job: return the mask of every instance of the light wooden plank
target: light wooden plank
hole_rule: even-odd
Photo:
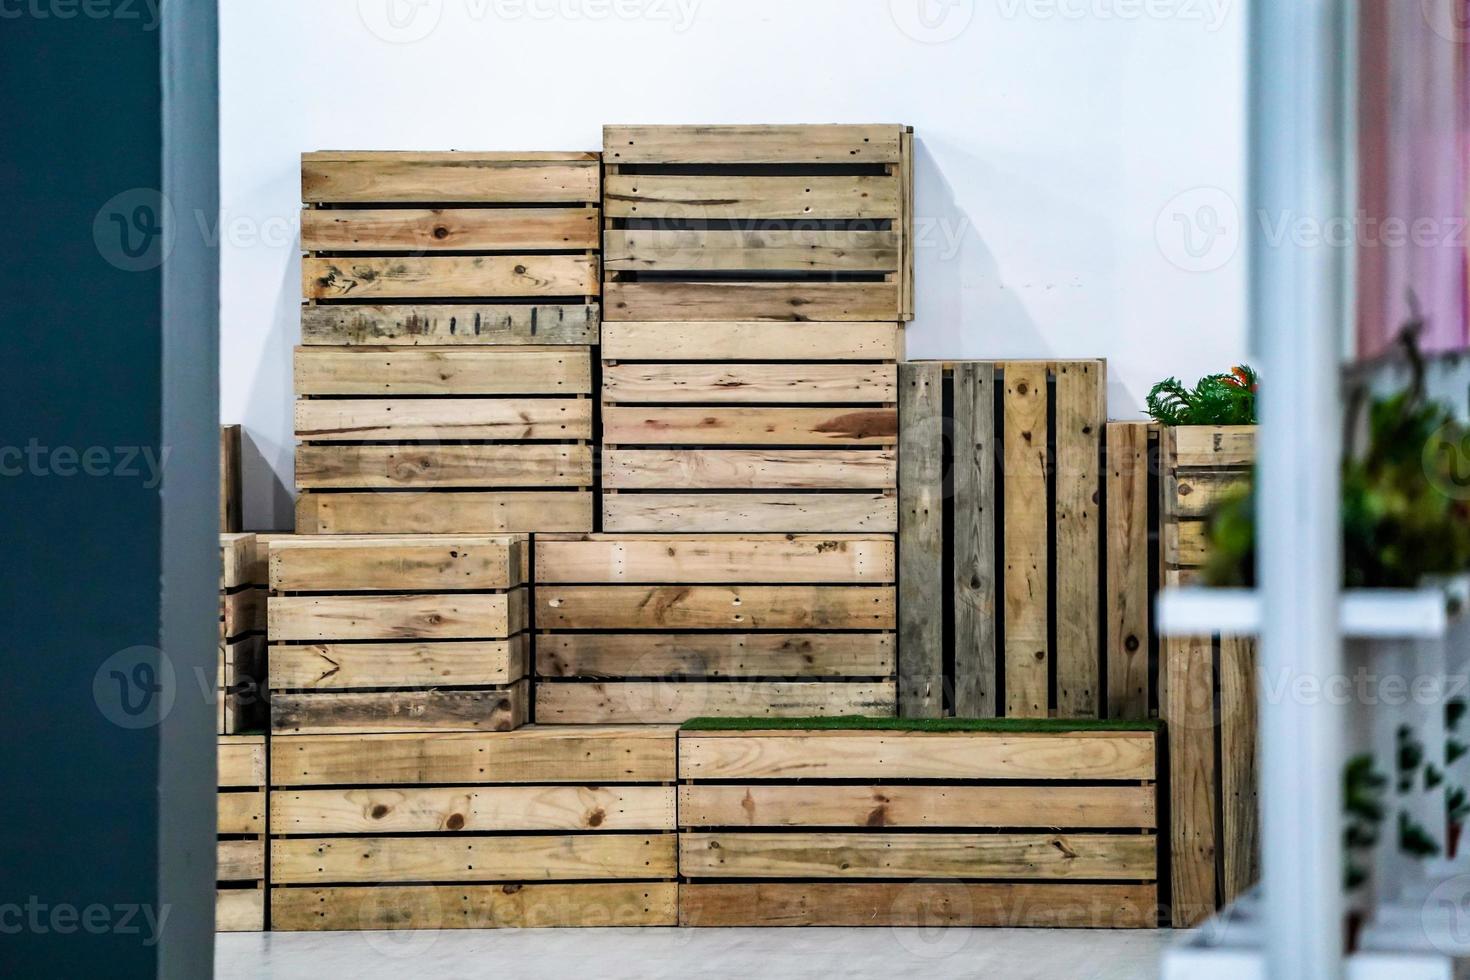
[[[535,686],[536,718],[543,723],[572,725],[674,723],[705,716],[790,718],[854,715],[891,718],[896,713],[896,687],[893,681],[810,682],[806,681],[660,681],[596,682],[544,681]]]
[[[218,840],[217,845],[217,880],[223,882],[255,880],[263,879],[265,875],[266,849],[264,838],[240,840]]]
[[[508,637],[524,628],[526,621],[527,590],[517,589],[508,593],[486,594],[432,594],[271,596],[269,608],[271,639],[279,641],[404,640],[480,639]]]
[[[298,445],[296,454],[295,475],[298,489],[534,487],[591,487],[593,480],[592,447],[583,445],[514,444],[510,445]]]
[[[302,346],[295,350],[295,390],[298,395],[377,395],[382,397],[412,395],[566,395],[591,393],[591,352],[579,347],[440,348],[370,347],[331,348]]]
[[[1222,820],[1219,835],[1223,861],[1222,903],[1232,903],[1256,884],[1260,878],[1259,783],[1257,772],[1258,734],[1257,647],[1254,640],[1241,637],[1221,637],[1219,659],[1220,689],[1220,739]]]
[[[993,717],[997,715],[998,673],[996,623],[996,478],[995,371],[993,363],[965,362],[953,366],[953,474],[954,524],[950,531],[953,544],[952,582],[954,609],[954,711],[958,717]]]
[[[571,207],[567,208],[307,209],[301,213],[301,246],[303,250],[333,252],[382,252],[588,250],[600,248],[600,215],[595,208]]]
[[[667,726],[612,727],[575,729],[533,726],[507,733],[296,736],[273,736],[270,746],[272,785],[280,787],[341,785],[366,786],[569,783],[599,785],[638,782],[670,782],[676,778],[675,729]]]
[[[220,539],[221,573],[220,590],[233,589],[257,583],[250,576],[257,560],[257,550],[256,537],[253,533],[221,533]]]
[[[812,408],[758,408],[742,407],[662,408],[609,406],[603,411],[603,440],[610,445],[760,445],[869,446],[892,445],[897,439],[898,413],[896,409],[836,407]]]
[[[604,127],[604,157],[608,163],[649,164],[713,163],[893,163],[899,161],[901,125],[746,125],[696,126],[674,125],[644,126],[609,125]]]
[[[604,317],[611,321],[717,321],[750,320],[807,322],[896,320],[899,316],[899,284],[883,282],[651,282],[607,282],[603,284]]]
[[[1187,468],[1196,467],[1247,467],[1255,464],[1257,426],[1184,426],[1164,428],[1163,434],[1171,443],[1165,456],[1175,466]]]
[[[536,641],[537,674],[545,678],[604,678],[678,676],[718,678],[735,677],[892,677],[896,672],[895,637],[890,633],[732,633],[713,632],[681,634],[541,634]]]
[[[596,258],[581,254],[541,254],[533,255],[485,255],[475,256],[302,258],[302,296],[311,300],[375,300],[453,297],[458,298],[525,297],[596,295],[598,291],[598,264]]]
[[[1099,717],[1102,650],[1101,630],[1102,569],[1101,564],[1102,444],[1107,418],[1105,361],[1080,361],[1055,364],[1055,546],[1056,552],[1055,597],[1056,645],[1055,649],[1057,716],[1067,718]]]
[[[1108,688],[1107,713],[1110,718],[1147,718],[1150,710],[1149,549],[1149,448],[1150,422],[1110,422],[1107,429],[1107,663]]]
[[[765,583],[891,583],[895,575],[895,548],[891,537],[870,535],[600,535],[536,537],[536,582],[543,584],[599,583],[674,583],[685,584],[750,582],[754,577]]]
[[[264,788],[254,790],[222,792],[217,794],[217,835],[260,835],[266,832],[266,794]]]
[[[997,834],[797,833],[685,832],[679,836],[679,873],[688,878],[802,877],[815,878],[901,878],[922,877],[1115,880],[1152,879],[1156,872],[1157,839],[1151,835],[1085,834]]]
[[[811,450],[611,449],[603,452],[603,487],[609,489],[751,489],[799,490],[895,489],[898,485],[898,458],[890,450]]]
[[[343,931],[417,929],[566,928],[654,927],[675,925],[678,887],[674,882],[431,886],[300,887],[271,889],[273,931]]]
[[[1177,928],[1193,927],[1214,914],[1218,907],[1216,881],[1218,778],[1215,756],[1214,641],[1209,638],[1163,637],[1160,654],[1167,679],[1159,710],[1169,729],[1170,839],[1173,925]]]
[[[215,909],[215,931],[221,933],[256,932],[264,931],[265,915],[265,890],[261,888],[231,888],[217,890]]]
[[[565,532],[591,531],[593,522],[593,494],[587,491],[497,491],[353,492],[302,493],[297,498],[296,523],[298,532],[323,534]]]
[[[986,779],[1148,781],[1156,779],[1155,739],[1151,732],[1125,733],[1013,734],[830,731],[826,732],[738,732],[729,737],[709,732],[688,732],[680,737],[681,775],[687,779]]]
[[[1182,470],[1174,467],[1164,477],[1164,517],[1207,518],[1222,501],[1250,485],[1251,477],[1249,470],[1237,469]]]
[[[902,253],[899,273],[900,287],[900,320],[911,321],[915,315],[914,279],[915,225],[914,133],[912,127],[903,127],[900,139],[900,163],[897,173],[901,188],[902,217],[900,223]]]
[[[509,732],[521,726],[529,716],[529,686],[524,680],[507,688],[465,691],[447,690],[370,692],[274,692],[270,700],[272,732],[285,734],[386,733],[409,731],[472,731]]]
[[[281,540],[269,551],[270,587],[277,592],[420,591],[449,590],[504,590],[524,583],[521,571],[521,551],[531,546],[525,535],[486,535],[458,534],[437,536],[330,538],[296,536]]]
[[[1156,825],[1155,789],[1151,786],[1025,786],[1021,787],[905,784],[837,785],[738,783],[734,784],[688,784],[679,788],[679,822],[682,827],[778,828],[789,827],[927,828],[1038,828],[1153,829]]]
[[[413,156],[389,152],[332,156],[305,153],[302,160],[302,200],[309,203],[591,203],[599,201],[600,175],[596,159],[566,160],[509,159],[472,153],[453,153]]]
[[[899,545],[900,569],[899,673],[900,711],[905,718],[935,718],[944,714],[942,574],[943,570],[944,501],[943,416],[943,368],[937,363],[909,362],[900,365],[899,417],[902,425],[900,442]]]
[[[536,591],[536,627],[542,630],[571,629],[587,630],[612,629],[683,630],[693,629],[822,630],[889,630],[896,627],[895,589],[884,586],[819,586],[792,584],[772,586],[750,585],[542,585]]]
[[[1044,362],[1009,362],[1004,365],[1003,419],[1004,581],[1004,669],[1007,717],[1046,717],[1049,712],[1049,675],[1051,655],[1048,633],[1050,594],[1048,574],[1048,372]]]
[[[252,735],[231,735],[218,738],[217,759],[218,785],[222,788],[264,786],[266,781],[266,745],[264,736]]]
[[[460,687],[508,686],[528,673],[530,640],[526,633],[509,639],[453,642],[403,643],[291,644],[271,646],[269,662],[269,683],[271,690],[342,690],[358,688],[428,687],[433,686]]]
[[[344,346],[361,345],[597,345],[600,309],[596,304],[558,305],[395,304],[387,305],[329,304],[302,306],[301,323],[302,344],[310,345]]]
[[[272,841],[271,866],[273,884],[528,881],[670,878],[676,873],[674,834],[574,834],[539,836],[412,837],[282,838]]]
[[[671,786],[623,787],[566,786],[508,787],[357,788],[274,792],[270,800],[273,833],[298,835],[375,834],[451,832],[614,831],[675,829],[675,789]]]
[[[264,630],[264,594],[262,590],[254,588],[244,588],[221,596],[220,639],[232,638]]]
[[[604,184],[604,213],[607,218],[706,220],[751,219],[816,221],[826,219],[896,219],[900,212],[901,187],[893,176],[676,175],[647,173],[638,175],[608,174]]]
[[[708,228],[612,230],[606,232],[604,268],[610,271],[738,271],[749,270],[815,272],[896,272],[901,264],[899,232],[893,231],[832,229],[796,222],[798,228],[754,228],[735,230],[712,230]],[[627,178],[637,186],[641,178]]]
[[[897,368],[893,364],[728,362],[724,363],[611,363],[603,369],[603,401],[617,403],[692,404],[825,403],[892,402],[897,401]]]
[[[1164,522],[1161,534],[1163,559],[1169,566],[1195,568],[1205,565],[1210,555],[1208,522],[1201,520]]]
[[[446,442],[458,440],[590,440],[592,436],[592,402],[586,398],[313,398],[295,402],[296,438],[316,442],[367,441],[373,440]]]
[[[787,493],[763,491],[750,493],[629,493],[607,494],[602,497],[603,529],[618,532],[678,532],[733,533],[768,532],[809,533],[897,532],[897,496],[888,493],[826,492]]]
[[[758,353],[770,361],[806,361],[897,360],[902,354],[902,328],[894,322],[809,323],[787,324],[745,320],[719,323],[683,322],[608,323],[604,325],[602,357],[612,360],[680,361],[740,361]]]

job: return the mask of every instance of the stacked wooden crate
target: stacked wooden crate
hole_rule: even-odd
[[[266,798],[266,740],[264,735],[221,735],[218,740],[218,779],[217,832],[218,836],[216,926],[219,932],[261,931],[265,928],[267,803]]]
[[[872,721],[802,731],[798,723],[762,731],[696,723],[680,732],[680,923],[691,926],[955,926],[1150,927],[1157,924],[1156,735],[1146,723],[1131,730],[1074,730],[1040,721],[1041,730],[966,727],[896,728]]]
[[[674,925],[676,921],[675,732],[671,727],[550,729],[534,726],[507,733],[350,735],[308,735],[272,739],[272,928],[286,930]]]
[[[600,175],[597,154],[411,153],[311,153],[303,156],[303,344],[296,352],[297,530],[304,533],[440,533],[593,529],[593,354],[599,317]]]
[[[216,692],[217,721],[216,730],[219,734],[237,734],[262,730],[266,727],[265,706],[261,691],[266,677],[265,592],[258,579],[257,544],[255,535],[246,533],[227,533],[220,536],[221,565],[219,647]]]

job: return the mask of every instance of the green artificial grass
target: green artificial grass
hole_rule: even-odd
[[[804,718],[743,718],[707,717],[691,719],[681,726],[681,731],[804,730],[861,730],[929,732],[1026,733],[1116,732],[1160,731],[1163,724],[1157,720],[1091,720],[1004,718],[970,719],[958,718],[924,719],[874,718],[851,716]]]

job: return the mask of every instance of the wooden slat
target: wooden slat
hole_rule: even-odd
[[[523,584],[520,553],[531,546],[524,536],[459,534],[455,535],[353,538],[315,538],[300,535],[278,542],[269,555],[270,585],[275,592],[426,591],[441,590],[502,590]]]
[[[890,718],[896,713],[896,687],[892,681],[809,682],[805,681],[748,681],[720,682],[667,680],[647,682],[540,682],[535,689],[537,719],[543,723],[576,725],[609,724],[676,723],[703,716],[748,717],[811,717],[853,715]]]
[[[346,533],[448,533],[567,532],[590,531],[593,524],[593,493],[578,491],[431,491],[423,492],[347,492],[303,493],[297,497],[296,528],[301,533],[341,534]]]
[[[613,363],[603,367],[603,401],[625,404],[642,403],[664,404],[685,403],[701,404],[826,403],[889,402],[897,401],[897,368],[891,364],[812,363]]]
[[[302,160],[302,200],[309,203],[588,203],[599,201],[599,167],[590,153],[582,159],[549,160],[519,159],[472,153],[446,153],[414,156],[390,152],[342,154],[304,154]]]
[[[297,446],[295,476],[299,489],[530,487],[591,487],[593,480],[592,448],[584,445],[516,444],[508,445],[368,445]]]
[[[1230,470],[1184,470],[1174,469],[1164,477],[1164,516],[1169,517],[1199,518],[1208,517],[1222,500],[1250,484],[1251,480],[1249,471],[1240,469]]]
[[[221,596],[221,610],[220,639],[233,638],[248,633],[261,631],[264,627],[264,594],[262,590],[254,588],[244,588]]]
[[[579,347],[520,347],[509,348],[431,347],[346,348],[298,347],[295,353],[295,390],[298,395],[375,395],[384,397],[412,395],[559,395],[591,393],[591,353]]]
[[[808,221],[827,219],[896,219],[900,213],[901,186],[893,176],[772,176],[635,174],[608,174],[604,186],[604,213],[607,218],[706,220],[750,219]]]
[[[1216,872],[1218,783],[1215,757],[1214,646],[1213,639],[1166,637],[1160,642],[1166,680],[1160,711],[1169,728],[1170,808],[1173,924],[1177,928],[1193,927],[1215,913],[1217,906]]]
[[[1107,429],[1107,593],[1106,597],[1107,637],[1107,713],[1110,718],[1147,718],[1150,710],[1149,547],[1149,422],[1111,422]]]
[[[374,305],[332,304],[303,306],[301,318],[302,343],[308,345],[348,346],[353,345],[560,345],[597,345],[600,308],[595,305]]]
[[[993,363],[966,362],[953,367],[953,474],[954,524],[949,532],[953,541],[954,661],[954,711],[958,717],[993,717],[997,715],[998,675],[996,621],[996,480],[995,371]]]
[[[369,930],[675,926],[678,885],[672,882],[429,886],[384,886],[271,889],[273,931],[346,931]]]
[[[598,264],[596,258],[581,254],[506,255],[369,258],[368,256],[302,259],[302,297],[313,300],[374,300],[451,297],[462,298],[521,297],[596,295],[598,291]]]
[[[891,231],[828,229],[798,221],[795,228],[732,230],[689,229],[685,230],[610,230],[606,232],[604,268],[610,271],[709,271],[896,272],[901,264],[899,232]],[[625,178],[637,187],[645,178]],[[696,210],[689,217],[702,216],[702,210]]]
[[[221,840],[217,842],[217,880],[223,882],[258,880],[265,878],[266,847],[264,838],[241,840]]]
[[[688,779],[988,779],[1149,781],[1155,779],[1155,745],[1153,733],[991,734],[839,731],[835,732],[732,733],[734,738],[711,732],[689,732],[680,737],[681,776]]]
[[[506,594],[432,594],[273,596],[270,600],[270,635],[273,640],[293,641],[484,639],[507,637],[523,629],[526,621],[526,590],[519,589]]]
[[[752,163],[891,163],[899,161],[901,125],[810,125],[638,126],[610,125],[604,127],[604,157],[609,164]]]
[[[735,784],[687,784],[679,789],[679,822],[682,827],[780,828],[787,827],[930,828],[1036,828],[1151,829],[1156,826],[1155,788],[1151,786],[1026,786],[1020,787],[904,784],[838,785],[739,783]]]
[[[1258,726],[1256,671],[1256,641],[1241,637],[1221,637],[1219,660],[1220,688],[1221,799],[1222,821],[1219,834],[1223,861],[1222,903],[1232,903],[1258,882],[1260,874],[1259,809],[1257,768]]]
[[[919,880],[905,883],[857,883],[835,882],[684,883],[679,887],[680,925],[695,927],[765,927],[790,926],[861,927],[1070,928],[1154,928],[1158,925],[1156,885],[1148,884],[988,883]]]
[[[813,878],[903,878],[920,877],[1124,880],[1154,878],[1157,844],[1155,836],[1075,833],[1043,834],[748,833],[733,832],[711,833],[686,832],[679,835],[679,873],[688,878],[804,877]]]
[[[308,689],[317,690],[439,686],[454,687],[506,686],[527,675],[530,641],[525,633],[509,639],[460,642],[307,644],[272,645],[269,660],[269,685],[272,690]]]
[[[1197,567],[1204,565],[1209,558],[1209,531],[1207,522],[1200,520],[1165,522],[1162,531],[1163,560],[1170,566]]]
[[[610,629],[683,630],[693,629],[822,630],[890,630],[896,627],[895,589],[878,586],[817,586],[794,584],[772,586],[750,585],[542,585],[536,591],[536,627],[542,630],[569,629],[589,630]]]
[[[674,835],[577,834],[542,836],[488,836],[445,838],[423,837],[278,838],[272,842],[271,867],[273,884],[525,881],[667,878],[676,874]]]
[[[580,831],[675,830],[675,789],[670,786],[627,787],[533,786],[521,787],[352,788],[272,793],[270,814],[274,834],[311,835],[511,831]]]
[[[1059,718],[1099,717],[1102,648],[1100,599],[1102,495],[1101,448],[1107,417],[1105,363],[1100,361],[1079,361],[1055,365],[1055,545],[1056,553],[1055,596],[1056,646],[1052,653],[1056,666],[1056,708]]]
[[[897,409],[836,407],[814,408],[755,408],[745,407],[663,408],[607,407],[603,413],[603,440],[610,445],[772,445],[867,446],[892,445],[897,439]]]
[[[264,736],[223,736],[218,739],[217,756],[218,784],[221,788],[265,786],[266,781],[266,746]]]
[[[220,590],[233,589],[249,585],[258,584],[252,577],[252,571],[257,560],[257,550],[256,537],[253,533],[221,533],[220,538],[221,572]]]
[[[1048,477],[1048,377],[1045,363],[1009,362],[1004,365],[1003,422],[1004,467],[1004,608],[1006,716],[1020,717],[1047,717],[1049,710],[1049,674],[1051,654],[1048,635],[1049,610],[1047,481]]]
[[[892,533],[897,531],[897,498],[893,494],[844,492],[836,493],[639,493],[606,494],[602,497],[603,529],[620,532],[702,532],[706,533],[805,532],[843,533],[864,532]]]
[[[604,317],[611,321],[717,321],[746,320],[814,322],[896,320],[899,316],[899,284],[868,282],[607,282],[603,284]]]
[[[687,361],[746,361],[756,354],[769,361],[895,360],[902,356],[902,328],[894,322],[809,323],[793,324],[747,321],[713,323],[695,322],[608,323],[603,326],[602,357],[612,360]]]
[[[900,320],[911,321],[915,315],[914,275],[915,239],[915,222],[914,135],[912,127],[902,127],[900,138],[900,159],[898,173],[902,198],[902,215],[899,227],[901,235],[902,251],[900,268],[898,276],[900,283]]]
[[[590,440],[592,436],[592,402],[586,398],[395,398],[373,399],[348,398],[300,399],[295,404],[296,437],[314,442],[374,440],[420,441],[489,440],[512,441],[539,440]]]
[[[343,252],[379,252],[596,250],[600,247],[599,211],[589,208],[476,208],[396,209],[306,209],[301,214],[301,248],[308,251]]]
[[[940,364],[911,362],[900,365],[899,417],[902,425],[900,450],[899,539],[900,572],[899,673],[900,711],[903,717],[934,718],[944,714],[942,577],[944,520],[943,399],[943,371]]]
[[[891,450],[806,450],[616,449],[603,451],[603,487],[610,489],[664,489],[674,487],[690,489],[892,489],[898,487],[898,460]]]
[[[215,931],[221,933],[259,932],[265,929],[265,890],[261,888],[231,888],[217,890],[215,909]]]
[[[241,481],[241,457],[242,429],[240,425],[225,425],[221,427],[220,452],[220,521],[219,528],[221,532],[239,532],[243,528]]]
[[[276,733],[327,734],[336,732],[385,733],[409,731],[512,731],[521,726],[529,716],[529,687],[524,680],[510,687],[472,691],[448,690],[371,692],[273,692],[270,702],[272,731]]]
[[[599,583],[738,583],[758,580],[765,583],[888,583],[895,580],[895,551],[892,539],[883,536],[770,534],[723,536],[697,535],[628,535],[538,536],[535,543],[537,583],[544,584]]]
[[[895,637],[889,633],[789,633],[757,634],[712,632],[679,634],[543,634],[536,639],[537,675],[548,678],[606,678],[663,676],[720,677],[892,677],[896,672]]]
[[[569,783],[599,785],[635,782],[667,782],[676,779],[675,730],[670,727],[595,728],[573,729],[532,726],[505,734],[397,734],[367,738],[352,735],[272,737],[271,745],[272,785],[281,787],[340,785],[363,786]]]
[[[258,835],[266,833],[266,791],[262,788],[256,790],[224,792],[217,794],[217,835]]]
[[[1257,426],[1184,426],[1164,428],[1163,435],[1170,442],[1165,456],[1176,466],[1185,468],[1198,467],[1249,467],[1255,463]]]

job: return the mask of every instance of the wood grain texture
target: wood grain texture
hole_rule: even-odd
[[[250,790],[222,792],[217,795],[216,833],[220,835],[260,835],[266,832],[266,794],[264,788]]]
[[[474,832],[675,830],[675,789],[670,786],[593,787],[589,786],[515,786],[505,787],[358,788],[275,792],[271,798],[271,822],[275,834],[310,835]]]
[[[505,638],[526,627],[527,590],[519,588],[507,593],[489,594],[463,593],[429,594],[272,596],[270,600],[270,635],[273,640],[317,642],[351,640],[432,640]]]
[[[1256,884],[1260,877],[1259,790],[1258,768],[1257,645],[1253,639],[1226,636],[1220,639],[1219,663],[1220,685],[1221,802],[1222,818],[1220,837],[1223,864],[1222,903],[1233,902]]]
[[[240,787],[263,787],[266,782],[266,742],[263,735],[227,735],[217,738],[217,772],[218,784],[221,788]]]
[[[600,195],[600,171],[595,154],[562,154],[560,159],[538,158],[531,154],[512,155],[457,152],[431,153],[364,152],[341,153],[303,153],[302,162],[302,200],[311,203],[596,203]]]
[[[223,591],[261,583],[256,582],[252,576],[252,572],[256,564],[258,551],[256,536],[252,533],[221,533],[220,540],[221,575],[219,588]]]
[[[996,615],[996,529],[997,507],[996,482],[995,369],[991,363],[969,362],[953,366],[953,527],[949,529],[953,544],[952,586],[954,599],[954,708],[958,717],[995,717],[998,712],[998,673]]]
[[[346,346],[365,345],[449,346],[454,345],[597,345],[600,308],[595,304],[560,305],[556,304],[491,305],[471,304],[332,304],[303,306],[301,314],[302,343],[306,345]]]
[[[215,906],[215,931],[219,933],[260,932],[265,930],[265,890],[261,888],[223,888],[217,890]]]
[[[603,368],[603,401],[624,404],[639,403],[668,404],[684,403],[713,404],[896,402],[897,398],[897,368],[894,364],[813,363],[795,362],[779,363],[760,362],[722,363],[610,363]],[[765,353],[754,349],[749,354]]]
[[[523,553],[531,544],[525,535],[484,535],[456,534],[436,536],[313,537],[300,535],[282,539],[269,550],[270,587],[277,593],[304,592],[503,590],[524,584],[522,565]]]
[[[530,640],[527,633],[505,640],[434,642],[277,644],[271,647],[269,661],[269,685],[272,690],[343,690],[372,688],[455,687],[504,687],[526,676],[529,668]]]
[[[763,583],[830,583],[877,584],[895,581],[895,547],[891,537],[870,535],[599,535],[543,535],[536,538],[536,582],[544,584],[604,583],[612,584],[661,583],[745,583],[756,577]]]
[[[543,630],[567,629],[586,630],[619,629],[666,630],[712,629],[769,630],[888,630],[896,628],[895,589],[882,586],[794,585],[546,585],[536,589],[536,628]]]
[[[411,731],[508,732],[520,727],[529,717],[530,699],[528,682],[522,681],[505,688],[472,690],[445,690],[366,692],[313,691],[305,692],[274,692],[270,701],[272,732],[285,734],[325,734],[347,732],[367,734]]]
[[[600,927],[644,927],[676,925],[677,886],[674,882],[610,883],[429,886],[301,887],[271,889],[273,931],[321,931]]]
[[[380,257],[364,256],[325,258],[306,257],[302,259],[302,296],[310,300],[387,300],[394,299],[595,296],[599,292],[597,258],[581,254],[505,255],[406,257]]]
[[[733,533],[772,532],[805,533],[897,532],[898,517],[897,496],[889,493],[836,492],[832,493],[660,493],[642,492],[607,494],[602,497],[603,529],[618,532],[676,532]]]
[[[813,221],[824,219],[894,219],[900,216],[900,182],[891,175],[784,176],[694,175],[647,173],[638,175],[608,174],[604,183],[604,211],[606,218],[679,219],[685,220],[782,219]]]
[[[604,317],[609,321],[722,321],[745,320],[814,322],[898,320],[900,299],[898,283],[840,282],[607,282],[603,284]]]
[[[896,673],[895,636],[889,633],[735,633],[711,632],[670,634],[601,634],[597,633],[543,634],[536,639],[536,670],[539,677],[602,679],[666,676],[713,678],[891,677]]]
[[[304,492],[297,497],[296,522],[297,532],[321,534],[566,532],[591,531],[593,523],[593,493],[582,491],[465,491],[444,490],[419,492]]]
[[[261,880],[265,877],[266,847],[264,838],[221,840],[217,841],[217,881],[226,882]]]
[[[1110,422],[1107,429],[1107,593],[1106,597],[1107,635],[1106,657],[1108,682],[1107,715],[1111,718],[1147,718],[1150,710],[1149,479],[1150,422]]]
[[[1004,466],[1004,602],[1006,715],[1014,717],[1047,717],[1049,710],[1049,675],[1051,655],[1048,634],[1050,587],[1048,576],[1048,381],[1046,365],[1033,362],[1009,362],[1004,365],[1003,422]]]
[[[586,398],[310,398],[295,402],[296,438],[313,442],[368,441],[415,441],[448,442],[458,440],[590,440],[592,436],[592,402]]]
[[[241,485],[241,458],[242,428],[238,425],[222,425],[220,431],[220,520],[219,529],[222,533],[239,532],[243,529]]]
[[[610,406],[603,411],[603,440],[610,445],[676,445],[709,446],[742,445],[880,446],[893,444],[898,438],[898,413],[896,409],[839,407],[805,408],[756,408],[744,407],[660,408]]]
[[[899,675],[900,711],[903,717],[932,718],[944,714],[943,627],[942,603],[944,466],[943,453],[943,370],[937,363],[910,363],[900,365],[899,417],[902,425],[900,442],[899,541],[900,568]]]
[[[1058,718],[1099,717],[1102,649],[1101,603],[1102,441],[1107,418],[1105,361],[1080,361],[1055,364],[1055,550],[1055,597],[1056,645],[1053,652],[1056,668],[1056,707]]]
[[[902,356],[902,326],[893,322],[864,322],[783,324],[736,319],[731,322],[683,322],[609,323],[604,325],[602,356],[608,360],[651,361],[747,361],[756,351],[769,361],[798,361],[895,360]]]
[[[606,232],[604,268],[610,271],[700,271],[897,272],[902,261],[900,253],[901,236],[895,231],[827,229],[797,221],[794,228],[755,228],[735,230],[711,230],[707,228],[612,230]],[[641,207],[635,201],[629,207]]]
[[[1178,467],[1247,467],[1254,464],[1256,457],[1257,426],[1182,426],[1164,428],[1164,435],[1170,442],[1167,455]]]
[[[895,452],[884,450],[812,450],[614,449],[603,452],[603,486],[610,489],[661,489],[672,487],[695,489],[798,489],[802,490],[843,489],[892,489],[898,486],[898,463]]]
[[[727,681],[721,682],[664,680],[613,682],[540,682],[535,688],[535,713],[542,723],[576,725],[677,723],[704,716],[739,717],[813,717],[854,715],[892,718],[896,712],[896,687],[893,681],[847,681],[825,682],[791,681]]]
[[[841,164],[894,163],[900,159],[903,126],[889,125],[750,125],[694,126],[676,125],[642,126],[609,125],[604,127],[604,158],[609,164],[756,163],[818,163]]]
[[[360,347],[338,348],[301,346],[295,350],[295,391],[299,396],[372,395],[383,397],[414,395],[566,395],[591,393],[591,352],[581,347],[539,347],[527,346],[503,348],[448,347]]]
[[[1164,483],[1164,513],[1167,517],[1182,518],[1207,518],[1222,500],[1250,486],[1250,471],[1244,468],[1226,469],[1201,469],[1189,470],[1174,468],[1166,475]]]
[[[295,468],[296,484],[301,489],[412,488],[590,487],[593,482],[593,459],[590,445],[514,444],[510,445],[297,445]]]
[[[340,252],[384,252],[597,250],[600,246],[600,215],[596,208],[565,208],[305,209],[301,216],[301,248],[307,251]]]
[[[1161,702],[1161,716],[1169,726],[1170,809],[1171,817],[1172,913],[1175,928],[1193,927],[1215,913],[1218,906],[1216,880],[1218,780],[1215,756],[1216,725],[1214,703],[1214,641],[1210,638],[1162,638],[1160,651],[1167,680]]]

